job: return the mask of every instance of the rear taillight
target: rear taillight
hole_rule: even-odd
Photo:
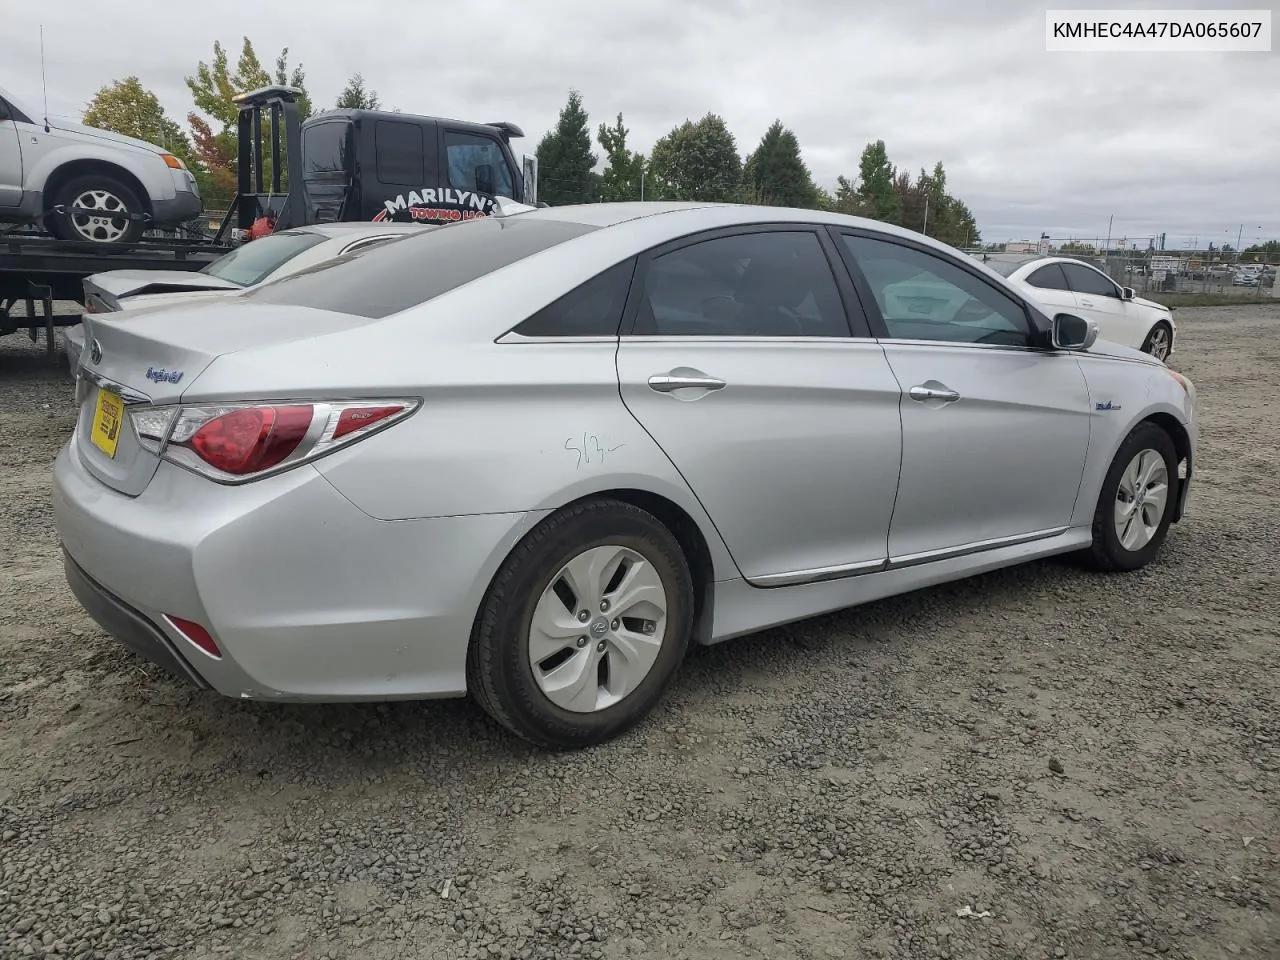
[[[134,407],[130,412],[132,423],[141,445],[167,460],[220,482],[237,483],[252,480],[306,462],[367,436],[412,414],[420,403],[414,399],[296,403],[246,403],[191,406]]]

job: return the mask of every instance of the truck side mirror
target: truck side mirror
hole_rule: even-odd
[[[492,164],[478,164],[475,168],[475,183],[477,192],[491,196],[495,195],[496,191],[494,173]]]

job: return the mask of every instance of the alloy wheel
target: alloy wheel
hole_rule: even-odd
[[[1158,451],[1149,448],[1141,451],[1132,458],[1120,477],[1114,512],[1114,520],[1116,535],[1124,549],[1132,552],[1140,550],[1148,544],[1157,533],[1167,506],[1169,495],[1169,473],[1164,459]]]
[[[120,198],[108,190],[92,189],[82,192],[75,200],[72,207],[100,211],[100,215],[80,214],[71,214],[71,221],[76,232],[85,239],[95,242],[117,242],[124,236],[128,228],[128,208]]]
[[[666,589],[655,567],[637,552],[617,544],[588,548],[566,563],[552,578],[534,608],[528,632],[529,662],[538,687],[554,705],[577,714],[603,710],[623,700],[643,682],[659,656],[666,633],[669,604]]]

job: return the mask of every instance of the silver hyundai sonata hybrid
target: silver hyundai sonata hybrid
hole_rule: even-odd
[[[908,230],[823,212],[733,205],[644,203],[521,209],[434,230],[222,299],[142,314],[88,316],[78,426],[56,461],[56,514],[70,587],[90,614],[120,641],[191,682],[229,696],[286,702],[473,696],[499,724],[544,747],[574,747],[607,740],[652,710],[692,643],[709,644],[824,612],[1054,554],[1077,552],[1101,570],[1132,570],[1150,563],[1186,504],[1197,436],[1193,385],[1153,357],[1099,340],[1087,319],[1052,316],[974,259]]]

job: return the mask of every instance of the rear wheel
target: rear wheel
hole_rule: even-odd
[[[670,683],[687,650],[692,627],[693,591],[689,567],[676,539],[657,518],[629,504],[609,499],[581,503],[549,517],[518,545],[497,574],[476,621],[468,659],[468,687],[481,706],[497,722],[523,738],[543,747],[570,748],[600,743],[624,731],[649,713]]]
[[[1169,356],[1172,340],[1172,331],[1168,324],[1162,321],[1154,326],[1148,334],[1142,346],[1142,351],[1163,361]]]
[[[73,213],[49,215],[49,229],[62,240],[106,243],[129,243],[138,239],[143,231],[143,220],[128,217],[142,215],[145,211],[142,201],[133,189],[115,178],[98,173],[73,178],[59,188],[52,199],[52,205],[91,210],[91,214]]]
[[[1104,480],[1093,520],[1093,543],[1086,554],[1092,566],[1103,571],[1131,571],[1145,566],[1155,557],[1167,535],[1178,490],[1176,449],[1169,435],[1155,423],[1145,422],[1135,428],[1121,446]]]

